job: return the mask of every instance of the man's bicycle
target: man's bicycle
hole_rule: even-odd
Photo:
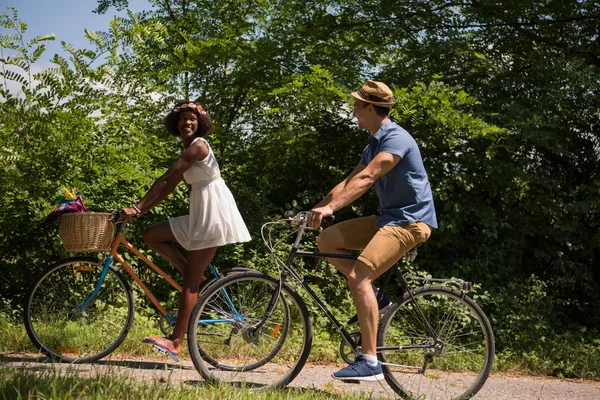
[[[288,384],[299,374],[306,362],[311,348],[313,333],[309,312],[304,301],[287,281],[290,276],[302,286],[318,307],[335,326],[342,336],[345,348],[355,355],[360,349],[360,335],[348,332],[305,280],[292,265],[296,257],[323,257],[357,259],[352,255],[331,254],[300,250],[301,239],[307,227],[308,211],[264,224],[261,233],[279,270],[279,277],[253,271],[228,276],[209,287],[199,299],[191,315],[188,331],[188,346],[193,363],[204,379],[210,382],[227,382],[257,388],[280,388]],[[414,287],[415,277],[397,273],[402,291],[380,321],[378,332],[377,355],[382,364],[385,379],[395,392],[406,399],[466,399],[478,392],[486,381],[492,367],[494,355],[494,337],[489,321],[481,309],[466,293],[473,287],[470,283],[459,280],[428,280]],[[284,240],[274,241],[272,231],[283,224],[294,226],[295,239],[287,256],[277,246]],[[384,286],[393,274],[394,267],[383,276]],[[378,296],[383,296],[385,287],[381,285]]]
[[[116,212],[112,212],[112,223],[121,225],[110,246],[110,251],[100,258],[88,257],[73,257],[64,259],[49,267],[34,281],[25,298],[24,319],[26,330],[33,344],[42,352],[52,359],[66,362],[83,363],[100,359],[110,354],[123,342],[131,327],[134,316],[134,297],[129,283],[113,264],[115,259],[138,285],[163,316],[158,323],[165,336],[171,333],[176,321],[176,311],[165,309],[118,251],[120,246],[124,246],[166,280],[177,290],[181,291],[182,287],[166,273],[152,262],[123,237],[133,222],[118,219]],[[199,287],[200,294],[213,283],[227,274],[248,271],[248,268],[236,268],[219,271],[214,265],[209,264],[210,275]],[[111,218],[111,214],[106,213],[107,219]]]

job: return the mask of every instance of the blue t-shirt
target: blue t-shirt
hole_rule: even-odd
[[[369,138],[369,142],[362,155],[360,164],[367,166],[379,152],[385,152],[400,156],[401,159],[393,169],[375,181],[375,188],[380,201],[378,211],[380,215],[378,219],[378,228],[388,225],[399,226],[421,221],[433,228],[438,227],[431,189],[418,146],[412,136],[405,130],[390,120],[387,120],[375,134]]]

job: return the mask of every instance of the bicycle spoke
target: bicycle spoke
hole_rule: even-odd
[[[468,397],[477,392],[489,374],[493,355],[493,335],[485,316],[469,298],[463,298],[460,293],[441,287],[425,287],[413,291],[414,301],[407,296],[403,302],[390,313],[383,318],[379,334],[379,346],[403,346],[402,350],[381,352],[385,362],[384,373],[389,384],[402,396],[408,398],[449,399]],[[428,323],[437,335],[432,336],[426,327]],[[405,348],[420,344],[422,348]],[[427,324],[423,319],[423,315],[427,320]]]
[[[253,387],[278,387],[299,371],[298,363],[307,351],[305,334],[308,328],[300,310],[297,295],[293,296],[284,293],[278,298],[272,313],[258,330],[254,330],[266,314],[267,307],[278,284],[272,277],[253,272],[225,279],[221,285],[205,292],[193,311],[188,336],[188,346],[195,365],[204,378],[210,381],[227,382]],[[225,315],[233,315],[231,303],[237,312],[235,321],[209,323],[208,316],[218,321]]]
[[[70,362],[79,361],[91,361],[103,357],[119,345],[125,337],[133,319],[133,298],[126,284],[113,270],[109,270],[96,296],[92,300],[90,297],[98,282],[103,266],[87,259],[69,259],[46,271],[28,294],[27,307],[25,315],[27,331],[34,344],[48,355]],[[89,298],[89,303],[82,310],[78,309]]]

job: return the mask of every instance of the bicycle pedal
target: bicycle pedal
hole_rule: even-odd
[[[360,384],[360,381],[358,380],[348,380],[344,379],[346,380],[342,380],[343,383],[348,384]]]
[[[169,355],[167,351],[161,347],[155,344],[152,345],[154,350],[164,355]]]
[[[179,362],[179,360],[175,354],[174,354],[166,348],[163,347],[154,342],[153,340],[149,339],[144,339],[143,342],[151,344],[153,350],[154,350],[164,355],[167,355],[171,357],[174,361]]]

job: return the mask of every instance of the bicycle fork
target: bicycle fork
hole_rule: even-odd
[[[76,308],[76,312],[83,312],[88,305],[95,299],[101,288],[109,268],[113,261],[113,256],[107,256],[104,262],[104,265],[98,281],[95,286],[94,290],[86,299],[83,303]]]
[[[248,342],[253,344],[258,345],[258,334],[266,322],[271,316],[275,308],[277,301],[280,296],[282,291],[283,284],[288,274],[284,271],[282,271],[281,276],[279,280],[278,285],[275,289],[265,312],[265,313],[259,322],[255,325],[244,330],[243,334],[243,338]],[[276,327],[271,336],[275,337],[280,327]]]

